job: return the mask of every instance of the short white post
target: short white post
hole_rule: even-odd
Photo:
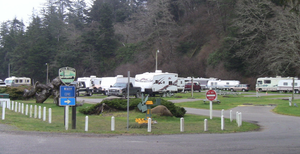
[[[12,101],[11,106],[12,104],[11,110],[14,110],[14,101]]]
[[[5,115],[6,102],[4,103],[3,101],[2,104],[2,120],[5,120]]]
[[[289,106],[292,106],[292,97],[289,97]]]
[[[224,109],[222,109],[221,112],[221,116],[225,115],[224,114]]]
[[[224,130],[224,116],[222,114],[221,119],[221,130]]]
[[[184,132],[184,118],[182,118],[184,117],[180,118],[180,132]]]
[[[210,119],[212,119],[212,101],[210,101]]]
[[[113,115],[111,118],[111,131],[114,131],[115,129],[115,117]]]
[[[24,114],[24,103],[22,103],[21,109],[21,113]]]
[[[29,117],[32,118],[33,107],[34,106],[30,105]]]
[[[19,103],[18,106],[18,111],[20,114],[21,110],[21,103]]]
[[[26,104],[25,109],[25,114],[27,117],[28,113],[28,104]]]
[[[49,111],[48,110],[49,114],[49,123],[53,122],[52,121],[52,109],[51,108],[48,109]]]
[[[34,118],[37,118],[37,105],[35,105],[34,108]]]
[[[204,119],[204,131],[207,131],[207,119]]]
[[[88,131],[88,116],[86,116],[85,119],[85,131]]]
[[[41,106],[39,106],[38,111],[38,119],[41,119]]]
[[[17,112],[18,107],[18,103],[16,101],[15,103],[15,112]]]
[[[46,107],[44,107],[43,110],[43,121],[46,121]]]
[[[149,118],[148,119],[148,127],[147,131],[150,132],[151,132],[151,120],[153,119]]]
[[[239,128],[242,124],[242,113],[240,111],[239,116]]]
[[[65,106],[65,129],[68,130],[69,114],[69,106]]]
[[[239,112],[237,110],[236,115],[236,122],[238,125],[239,121],[239,114],[238,116]]]
[[[10,101],[7,101],[7,107],[10,111],[11,108],[10,105]]]
[[[232,110],[230,110],[230,122],[232,122]]]

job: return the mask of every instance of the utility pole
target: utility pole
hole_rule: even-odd
[[[159,52],[159,50],[157,50],[156,55],[156,65],[155,72],[157,69],[157,55]]]

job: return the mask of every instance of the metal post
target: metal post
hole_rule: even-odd
[[[210,101],[210,119],[212,119],[212,101]]]
[[[294,100],[294,94],[295,90],[294,86],[295,82],[294,77],[291,79],[293,79],[292,88],[292,100]]]
[[[46,84],[48,84],[48,63],[46,63],[47,69],[47,75],[46,80]]]
[[[69,116],[69,106],[67,106],[69,105],[65,106],[65,129],[68,130],[68,126]]]
[[[157,56],[158,58],[157,54],[159,53],[159,50],[157,50],[156,55],[156,66],[155,70],[157,70]]]
[[[76,129],[76,106],[72,106],[72,129]]]
[[[192,76],[191,83],[191,95],[193,99],[193,87],[194,85],[193,78]]]
[[[128,80],[127,93],[127,132],[129,129],[129,91],[130,77],[130,71],[128,71]]]

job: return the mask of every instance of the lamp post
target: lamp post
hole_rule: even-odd
[[[159,50],[157,50],[156,55],[156,69],[154,70],[157,70],[157,53],[159,53]]]
[[[48,63],[46,63],[47,69],[47,75],[46,80],[46,84],[48,84]]]

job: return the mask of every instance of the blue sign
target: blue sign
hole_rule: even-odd
[[[75,98],[60,98],[59,101],[59,105],[62,106],[75,106],[76,104]]]
[[[75,97],[76,93],[76,90],[74,86],[60,86],[60,97],[63,98],[70,98]]]

